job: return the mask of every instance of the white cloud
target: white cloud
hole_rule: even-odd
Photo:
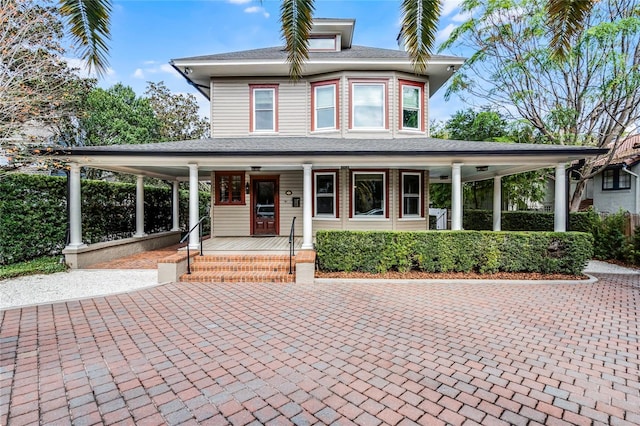
[[[436,42],[439,43],[443,42],[448,39],[451,34],[455,29],[457,26],[453,24],[448,24],[445,28],[439,31],[438,32],[436,36]]]
[[[270,15],[263,7],[257,6],[252,6],[244,9],[244,12],[247,13],[262,13],[265,18],[269,18],[271,16]]]
[[[445,17],[452,13],[454,10],[458,9],[462,1],[463,0],[443,0],[442,3],[442,8],[441,17]]]
[[[450,18],[452,22],[457,22],[462,23],[460,22],[465,22],[471,18],[472,17],[472,13],[468,12],[464,12],[462,13],[458,13],[453,16]]]
[[[145,77],[144,71],[140,68],[137,68],[131,77],[139,79],[144,79]]]
[[[253,0],[228,0],[229,3],[234,4],[245,4],[250,2]]]
[[[152,60],[148,60],[143,62],[144,65],[153,65],[157,63],[156,61]]]

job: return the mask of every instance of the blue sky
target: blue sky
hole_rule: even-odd
[[[109,72],[99,82],[100,87],[108,87],[118,82],[131,86],[140,95],[144,93],[147,81],[164,81],[171,91],[183,93],[194,93],[200,105],[206,109],[208,102],[168,66],[171,59],[185,57],[282,45],[279,18],[280,1],[266,0],[215,0],[211,1],[197,0],[113,0],[113,6],[109,64]],[[400,0],[380,0],[354,1],[316,0],[316,10],[314,16],[330,18],[356,18],[353,44],[395,49],[400,20]],[[453,28],[464,19],[458,12],[459,0],[445,0],[443,4],[443,16],[440,21],[439,42],[443,41]],[[431,100],[431,118],[442,120],[465,106],[455,99],[445,103],[442,88]],[[442,52],[446,54],[459,54],[459,52]]]

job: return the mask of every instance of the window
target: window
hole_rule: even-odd
[[[338,210],[338,187],[337,171],[314,171],[314,217],[328,217],[335,218],[339,217]]]
[[[388,203],[387,172],[373,171],[354,171],[352,174],[352,203],[351,207],[352,217],[365,218],[388,218]]]
[[[401,172],[401,197],[402,203],[400,213],[400,217],[424,217],[424,212],[422,200],[422,172]]]
[[[312,130],[331,130],[339,128],[338,123],[338,98],[337,94],[338,81],[312,83]]]
[[[400,120],[400,130],[415,130],[424,131],[422,106],[424,103],[424,85],[425,84],[401,80],[400,83],[401,115]]]
[[[245,195],[244,187],[245,173],[243,172],[216,172],[215,177],[215,203],[219,205],[228,205],[233,204],[244,205],[245,203],[244,195]]]
[[[350,87],[351,117],[350,128],[355,129],[388,129],[387,104],[386,88],[387,82],[365,81],[352,81]]]
[[[336,44],[336,36],[317,36],[309,38],[309,51],[337,51]]]
[[[278,85],[250,85],[250,101],[251,107],[250,126],[252,132],[278,132],[278,127],[277,123],[278,119],[277,108]]]
[[[616,190],[631,189],[631,175],[625,172],[620,169],[608,169],[603,172],[602,177],[602,190]]]

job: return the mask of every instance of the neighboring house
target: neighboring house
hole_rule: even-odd
[[[136,174],[141,188],[143,176],[186,182],[195,189],[199,180],[212,181],[212,237],[229,236],[288,235],[295,216],[295,234],[303,237],[302,248],[312,249],[314,232],[321,229],[384,230],[428,230],[429,182],[452,183],[451,228],[462,229],[462,182],[491,179],[497,189],[494,201],[499,216],[501,176],[553,166],[559,178],[558,199],[565,200],[565,163],[604,152],[597,148],[442,140],[429,138],[429,99],[464,62],[460,57],[432,55],[423,74],[416,74],[405,51],[352,45],[354,19],[315,19],[309,44],[311,52],[300,81],[290,81],[285,49],[277,47],[176,59],[170,64],[211,102],[211,139],[138,145],[80,147],[57,151],[72,160],[71,187],[71,241],[67,253],[82,247],[79,199],[80,195],[79,166]],[[198,223],[197,193],[191,192],[190,225]],[[566,211],[558,201],[556,230],[563,231]],[[197,247],[197,235],[192,235],[190,244]],[[493,229],[500,229],[499,219]]]
[[[615,213],[621,210],[640,215],[640,186],[638,181],[640,173],[640,134],[627,137],[622,141],[610,163],[599,171],[592,180],[591,190],[594,210],[600,212]],[[607,163],[605,158],[597,162],[595,166],[602,166]]]

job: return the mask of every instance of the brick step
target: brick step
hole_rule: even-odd
[[[217,255],[205,255],[196,257],[195,260],[199,262],[288,262],[289,260],[289,254],[254,255],[250,254],[219,254]]]
[[[217,261],[211,262],[197,260],[191,267],[192,271],[244,271],[248,272],[252,271],[289,272],[289,263],[287,258],[287,262],[278,262],[274,261],[268,262],[261,261],[243,262],[219,262]],[[292,267],[295,272],[295,263],[292,261]]]
[[[288,272],[276,272],[258,271],[254,272],[232,271],[192,271],[192,274],[185,274],[181,276],[180,281],[185,282],[201,282],[224,283],[290,283],[295,281],[295,274],[288,274]]]

